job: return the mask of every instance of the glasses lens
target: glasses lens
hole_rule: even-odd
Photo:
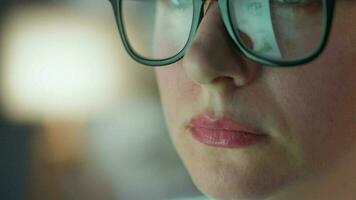
[[[183,50],[189,38],[193,19],[193,0],[121,0],[121,17],[126,35],[126,38],[132,49],[136,54],[146,59],[157,60],[167,59],[176,55]]]
[[[230,0],[229,4],[229,8],[234,29],[238,37],[242,42],[245,47],[259,56],[265,58],[282,61],[293,61],[305,58],[316,52],[319,48],[322,41],[325,30],[326,11],[324,0]]]

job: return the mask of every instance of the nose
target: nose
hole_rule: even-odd
[[[242,87],[256,79],[258,70],[260,68],[258,64],[246,59],[237,49],[234,43],[225,29],[224,24],[220,16],[218,4],[214,2],[206,13],[199,27],[199,29],[194,40],[183,58],[182,64],[188,77],[194,82],[202,86],[210,85],[211,86],[223,83],[233,84],[237,87]]]

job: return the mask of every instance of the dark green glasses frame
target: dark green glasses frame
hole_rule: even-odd
[[[325,48],[329,37],[332,24],[333,15],[335,3],[334,0],[323,0],[324,2],[325,11],[324,30],[319,47],[311,54],[302,59],[287,61],[274,60],[262,57],[248,49],[244,46],[233,28],[228,6],[230,0],[217,0],[219,5],[220,11],[226,30],[234,42],[241,53],[249,59],[256,62],[267,66],[278,67],[291,67],[301,65],[310,62],[319,56]],[[183,49],[175,55],[166,59],[156,60],[148,59],[137,54],[130,45],[127,38],[121,15],[121,0],[110,0],[113,7],[121,38],[126,49],[130,56],[139,63],[150,66],[162,66],[171,64],[183,58],[189,45],[194,39],[200,23],[204,15],[204,0],[192,0],[194,4],[193,21],[189,38]]]

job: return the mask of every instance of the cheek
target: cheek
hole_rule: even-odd
[[[344,20],[347,19],[353,19],[354,13],[343,11],[350,10],[348,7],[355,7],[356,3],[345,3],[350,1],[340,1],[337,7],[333,27],[327,47],[321,56],[315,61],[299,68],[293,68],[283,71],[271,71],[268,82],[271,83],[280,105],[282,105],[289,122],[291,131],[300,147],[301,154],[305,157],[306,164],[311,168],[316,168],[324,165],[327,166],[331,163],[336,163],[336,159],[342,158],[344,154],[347,154],[352,148],[356,148],[356,135],[354,130],[356,130],[356,84],[355,80],[356,74],[356,58],[355,54],[356,50],[356,35],[353,33],[356,26],[356,20]]]
[[[185,46],[189,37],[190,31],[193,15],[193,8],[192,6],[186,9],[178,10],[170,8],[163,3],[159,1],[156,12],[155,26],[153,43],[153,54],[155,58],[166,58],[171,57],[179,53]]]
[[[272,70],[268,77],[277,98],[282,106],[289,123],[290,131],[298,144],[301,155],[304,157],[306,167],[311,168],[319,168],[322,166],[327,166],[339,159],[351,149],[356,147],[356,136],[354,133],[356,126],[355,120],[356,116],[356,82],[354,81],[356,73],[354,53],[356,49],[350,45],[350,41],[332,34],[328,48],[326,50],[318,60],[302,67],[283,71],[281,70]],[[351,44],[355,44],[355,40],[353,40]]]
[[[313,6],[316,8],[311,8],[306,11],[294,11],[291,9],[280,9],[273,13],[274,25],[274,30],[276,35],[276,39],[280,50],[283,57],[290,59],[295,59],[299,57],[302,57],[310,53],[314,52],[319,45],[321,41],[323,19],[322,17],[323,13],[320,4]]]

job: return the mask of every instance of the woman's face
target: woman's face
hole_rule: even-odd
[[[356,80],[356,33],[356,22],[354,14],[356,10],[356,2],[345,0],[336,1],[336,7],[333,27],[327,48],[319,58],[312,62],[296,68],[276,68],[266,67],[248,60],[236,51],[224,29],[217,4],[213,4],[203,19],[195,39],[184,58],[178,62],[166,67],[157,68],[156,72],[167,122],[171,137],[182,159],[198,188],[207,195],[220,199],[227,199],[269,196],[293,185],[323,174],[347,154],[355,149],[356,143]],[[257,143],[235,147],[214,146],[202,143],[193,137],[189,126],[192,118],[205,115],[214,118],[229,118],[243,125],[264,132],[268,136]]]

